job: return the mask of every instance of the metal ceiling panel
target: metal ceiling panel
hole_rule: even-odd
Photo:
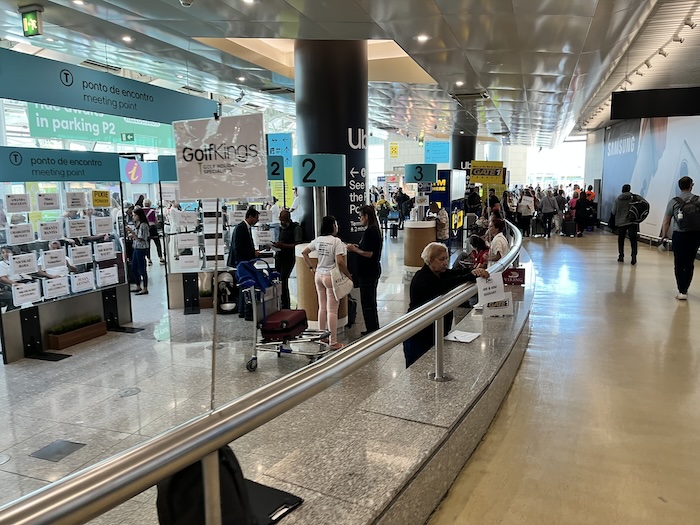
[[[691,67],[700,48],[700,38],[682,20],[696,15],[699,0],[344,0],[258,0],[249,6],[236,0],[195,0],[191,9],[182,8],[176,0],[93,0],[80,8],[68,0],[43,0],[46,36],[28,40],[21,36],[16,0],[0,0],[0,37],[69,55],[68,61],[90,58],[158,78],[158,82],[205,88],[227,97],[238,98],[244,89],[247,93],[240,105],[243,110],[278,107],[293,112],[293,102],[289,96],[273,96],[256,90],[292,86],[289,81],[246,61],[197,42],[195,37],[299,38],[312,39],[386,39],[396,41],[437,83],[431,86],[384,83],[369,92],[369,113],[372,125],[401,128],[406,135],[420,131],[446,133],[459,127],[469,133],[509,131],[509,143],[551,146],[564,138],[577,122],[591,128],[605,121],[589,118],[628,77],[632,82],[625,89],[696,85],[700,80],[700,67]],[[422,44],[413,38],[422,32],[433,38]],[[130,45],[120,41],[125,32],[136,38]],[[674,33],[685,37],[685,44],[672,43]],[[662,46],[669,54],[668,60],[656,54]],[[477,95],[483,90],[492,98],[483,99]],[[236,79],[243,74],[246,79],[243,87]]]

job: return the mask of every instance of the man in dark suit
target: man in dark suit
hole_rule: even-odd
[[[255,249],[252,236],[251,227],[258,223],[259,213],[254,207],[249,207],[245,215],[245,219],[238,224],[234,230],[231,248],[228,255],[227,266],[235,268],[240,262],[249,261],[259,256],[259,252]],[[242,290],[239,287],[238,304],[239,317],[245,317],[245,310],[242,306],[245,304]]]

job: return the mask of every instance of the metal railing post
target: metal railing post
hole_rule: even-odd
[[[205,456],[201,461],[204,486],[204,493],[206,525],[221,525],[222,521],[221,508],[220,478],[219,471],[219,454],[218,450]]]
[[[430,379],[437,382],[444,382],[449,381],[452,379],[444,373],[444,358],[443,354],[444,348],[444,339],[445,335],[444,328],[444,317],[438,319],[434,322],[435,342],[435,372],[428,375]]]

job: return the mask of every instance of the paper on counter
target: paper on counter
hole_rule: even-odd
[[[456,331],[450,332],[446,337],[445,335],[445,340],[458,342],[469,343],[473,341],[479,337],[481,333],[476,333],[454,330]]]

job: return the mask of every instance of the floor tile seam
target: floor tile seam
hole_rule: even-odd
[[[359,408],[356,410],[386,417],[400,421],[418,424],[433,428],[449,431],[450,427],[449,426],[412,419],[407,417],[403,417],[383,412],[376,409],[363,408]]]
[[[368,506],[358,502],[334,494],[330,494],[321,490],[296,483],[291,482],[271,474],[267,473],[262,473],[267,477],[289,485],[293,487],[297,487],[301,489],[310,491],[323,496],[344,502],[351,505],[373,511],[378,511],[375,507]]]
[[[38,431],[30,436],[15,442],[11,445],[4,449],[0,449],[0,453],[4,453],[8,450],[24,443],[30,440],[35,438],[39,435],[48,431],[56,427],[67,423],[64,422],[51,420],[44,418],[43,421],[50,421],[52,424],[40,431]],[[0,470],[2,470],[2,465],[0,465]]]
[[[52,483],[44,479],[38,478],[37,477],[25,474],[21,474],[3,469],[3,464],[0,468],[0,472],[2,472],[23,478],[29,480],[37,481],[48,485]],[[15,501],[20,498],[16,498],[12,501]],[[19,496],[22,497],[24,496]]]

